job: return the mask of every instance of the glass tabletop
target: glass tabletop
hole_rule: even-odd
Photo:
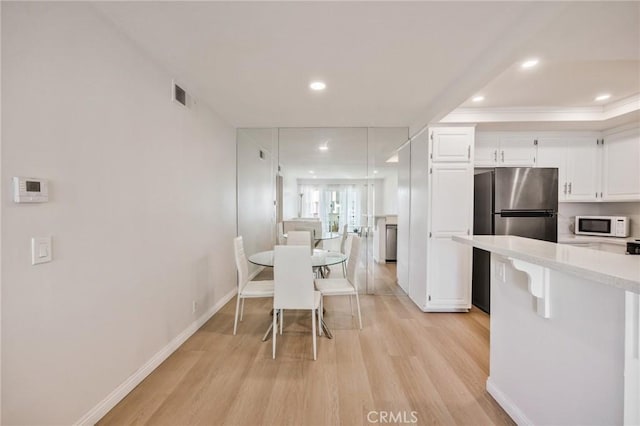
[[[333,265],[342,263],[346,261],[347,256],[342,253],[318,249],[314,249],[314,253],[311,257],[312,263],[312,267],[320,267]],[[248,261],[257,265],[269,267],[273,267],[273,250],[269,250],[253,254],[248,257]]]

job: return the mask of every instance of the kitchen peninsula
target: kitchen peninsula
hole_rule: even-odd
[[[629,256],[513,236],[453,236],[454,241],[491,252],[490,376],[487,381],[487,390],[518,424],[640,424],[640,256]]]

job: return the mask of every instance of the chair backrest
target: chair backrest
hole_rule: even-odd
[[[239,291],[241,291],[247,283],[249,278],[248,267],[246,256],[244,251],[242,235],[238,237],[234,238],[234,252],[236,265],[238,272],[238,281]]]
[[[322,233],[322,222],[318,220],[289,220],[287,221],[283,221],[283,232],[288,234],[291,231],[303,229],[312,229],[315,231],[315,235],[319,237]]]
[[[314,306],[314,281],[312,269],[311,257],[306,247],[298,246],[276,246],[274,249],[274,309],[312,309]]]
[[[286,244],[286,241],[284,237],[284,226],[283,222],[278,222],[277,225],[277,243],[278,245],[282,245]]]
[[[348,236],[348,226],[346,223],[343,227],[343,230],[340,243],[340,252],[343,254],[345,254],[346,245],[346,241]]]
[[[294,246],[305,246],[309,248],[312,254],[313,252],[313,240],[311,237],[311,231],[290,231],[287,235],[287,245]]]
[[[347,262],[347,278],[350,283],[357,289],[356,276],[356,272],[359,260],[360,246],[360,237],[354,235],[351,239],[351,244],[349,256]]]

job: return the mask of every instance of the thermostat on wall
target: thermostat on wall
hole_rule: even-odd
[[[33,203],[48,202],[48,187],[47,180],[43,179],[23,177],[13,177],[14,201],[16,203]]]

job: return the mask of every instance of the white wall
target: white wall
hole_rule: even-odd
[[[25,175],[50,179],[50,203],[32,205],[14,204],[6,191],[2,199],[2,424],[70,424],[79,420],[215,304],[232,295],[237,283],[231,246],[235,231],[235,131],[201,103],[187,110],[169,100],[172,76],[158,67],[85,3],[4,3],[2,9],[2,186],[8,186],[13,175]],[[52,235],[54,262],[30,266],[30,237]],[[200,304],[192,314],[192,300]]]
[[[238,226],[238,235],[243,236],[245,252],[249,254],[272,249],[275,241],[275,174],[273,154],[277,139],[277,129],[239,129],[237,133]],[[257,271],[256,265],[250,265],[251,272]],[[262,150],[264,159],[259,157]]]

